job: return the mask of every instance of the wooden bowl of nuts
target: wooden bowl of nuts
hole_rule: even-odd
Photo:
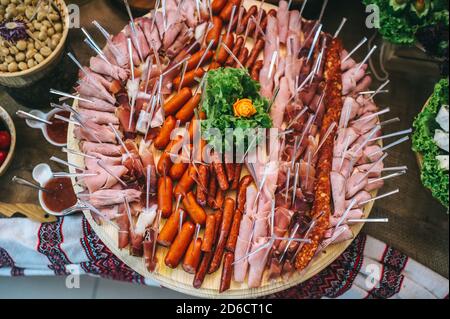
[[[63,0],[0,0],[0,85],[11,87],[25,87],[37,81],[47,74],[59,61],[64,50],[64,45],[68,35],[69,25],[69,15],[67,7]]]

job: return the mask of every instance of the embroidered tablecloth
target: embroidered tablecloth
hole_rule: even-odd
[[[40,224],[23,218],[0,219],[0,276],[67,275],[74,272],[147,285],[157,285],[156,283],[141,276],[118,259],[98,237],[83,216],[71,216],[58,219],[57,222]],[[297,286],[267,297],[272,298],[401,298],[448,298],[449,284],[448,280],[420,264],[399,251],[369,236],[360,234],[343,254],[328,267],[309,280]]]

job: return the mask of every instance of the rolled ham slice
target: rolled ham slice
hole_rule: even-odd
[[[119,145],[109,144],[106,143],[102,144],[86,141],[82,141],[80,145],[83,152],[84,153],[88,153],[93,152],[108,156],[121,156],[121,148]]]

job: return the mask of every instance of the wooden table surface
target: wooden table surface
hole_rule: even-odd
[[[389,224],[368,224],[363,229],[366,233],[395,247],[444,276],[448,278],[449,229],[448,216],[445,208],[440,205],[422,185],[415,156],[411,149],[411,143],[407,142],[390,150],[386,162],[387,166],[407,165],[409,169],[406,175],[387,181],[382,193],[400,187],[401,193],[376,202],[371,217],[389,217]],[[387,60],[386,66],[391,81],[388,94],[381,94],[375,99],[381,107],[391,107],[391,112],[382,119],[401,117],[401,123],[385,128],[385,132],[392,132],[411,127],[413,119],[423,106],[433,89],[433,85],[440,78],[435,64],[394,56]],[[58,149],[48,144],[39,131],[28,128],[25,123],[14,115],[14,120],[18,134],[18,142],[14,161],[7,173],[0,178],[0,202],[24,202],[37,203],[37,195],[34,191],[15,185],[10,182],[12,176],[16,175],[31,179],[31,171],[36,164],[49,161],[49,157],[55,155],[64,158],[64,154]],[[55,98],[47,94],[49,85],[71,87],[75,79],[73,75],[76,71],[67,58],[51,76],[31,89],[19,90],[11,90],[0,87],[0,104],[12,115],[19,109],[27,110],[35,108],[49,109],[48,101]],[[365,9],[359,0],[346,0],[344,6],[342,1],[330,0],[324,18],[324,29],[332,34],[344,16],[349,19],[341,34],[346,47],[351,48],[365,36],[370,37],[376,32],[365,27]],[[80,5],[81,17],[81,24],[102,43],[100,35],[93,28],[91,21],[96,19],[112,33],[118,33],[127,21],[126,12],[110,5],[109,0],[76,0],[67,2]],[[69,50],[73,51],[82,63],[86,65],[92,53],[82,42],[83,38],[80,29],[72,29],[69,34]],[[318,0],[309,0],[304,15],[309,18],[317,17],[322,1]],[[361,58],[367,52],[366,48],[357,53],[357,57]],[[54,163],[49,163],[53,168],[63,169]],[[373,87],[377,87],[380,83],[375,80]]]

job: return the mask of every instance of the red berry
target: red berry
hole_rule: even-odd
[[[8,153],[5,151],[0,151],[0,167],[6,159]]]
[[[11,137],[9,133],[10,132],[4,131],[0,131],[0,150],[8,150],[10,146],[11,142]]]

